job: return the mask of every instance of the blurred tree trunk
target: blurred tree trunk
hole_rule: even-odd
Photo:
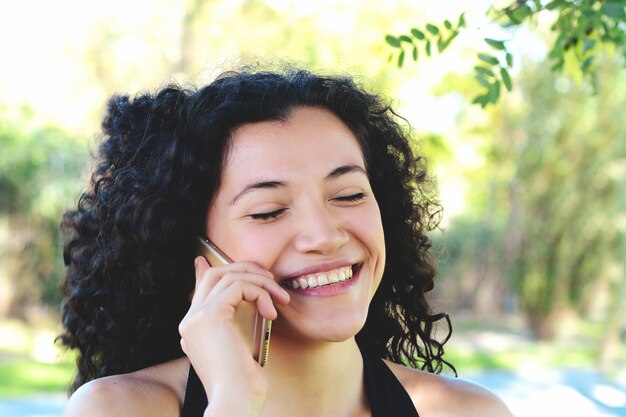
[[[608,310],[608,315],[599,350],[597,359],[600,369],[607,373],[614,369],[613,365],[618,356],[621,336],[622,332],[626,332],[626,265],[622,265],[621,275],[615,284],[611,299],[611,303]],[[624,249],[623,244],[620,248]]]
[[[195,34],[195,25],[203,16],[202,11],[208,0],[192,0],[188,2],[181,26],[180,46],[179,47],[180,53],[178,62],[174,66],[174,72],[187,75],[191,73],[192,68]]]
[[[9,263],[8,248],[10,240],[10,233],[8,223],[8,217],[3,214],[0,218],[0,317],[4,317],[8,315],[13,294],[13,287],[12,282],[9,278]]]
[[[612,283],[610,303],[608,310],[608,315],[597,359],[601,370],[610,372],[615,359],[617,358],[622,334],[626,337],[626,141],[622,139],[617,144],[617,165],[613,167],[619,183],[615,214],[618,235],[616,248],[617,258],[615,278]]]

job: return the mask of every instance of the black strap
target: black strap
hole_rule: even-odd
[[[419,417],[419,416],[410,397],[402,385],[382,359],[369,355],[361,346],[361,353],[363,357],[364,367],[364,379],[366,395],[372,412],[372,417]]]
[[[196,373],[192,365],[190,365],[184,401],[182,410],[181,417],[202,417],[208,404],[206,393],[199,378]]]

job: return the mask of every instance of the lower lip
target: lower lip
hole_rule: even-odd
[[[285,287],[290,293],[301,296],[320,297],[326,297],[340,295],[350,290],[350,289],[357,281],[360,275],[360,267],[354,274],[351,279],[332,284],[304,289],[296,289],[289,287]]]

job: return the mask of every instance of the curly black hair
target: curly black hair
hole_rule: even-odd
[[[239,126],[256,121],[288,119],[293,108],[307,106],[325,108],[337,115],[354,133],[362,147],[370,182],[381,211],[387,257],[383,278],[369,308],[367,320],[357,339],[381,357],[439,374],[444,364],[454,369],[443,357],[443,347],[452,329],[442,342],[435,339],[433,323],[448,315],[432,313],[424,293],[432,289],[436,269],[427,232],[437,226],[440,210],[423,158],[412,153],[409,131],[398,123],[398,116],[379,96],[365,92],[348,76],[320,76],[304,70],[292,69],[275,72],[247,69],[225,73],[203,88],[183,88],[173,85],[134,97],[119,95],[111,97],[102,125],[103,133],[89,190],[83,193],[75,210],[65,212],[61,225],[67,269],[62,285],[64,333],[59,337],[65,346],[78,350],[78,371],[70,391],[95,378],[133,371],[182,356],[178,326],[188,309],[195,280],[193,266],[195,236],[204,232],[208,207],[218,187],[221,169],[231,133]]]

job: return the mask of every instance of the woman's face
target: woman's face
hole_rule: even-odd
[[[208,212],[208,237],[235,261],[253,261],[273,273],[277,281],[291,293],[289,305],[279,308],[279,318],[273,323],[274,334],[309,340],[341,341],[355,335],[364,324],[370,302],[382,277],[385,260],[384,235],[378,206],[369,183],[361,149],[352,131],[330,111],[318,108],[303,107],[294,109],[288,121],[268,121],[246,124],[233,133],[229,152],[223,169],[220,187]]]

